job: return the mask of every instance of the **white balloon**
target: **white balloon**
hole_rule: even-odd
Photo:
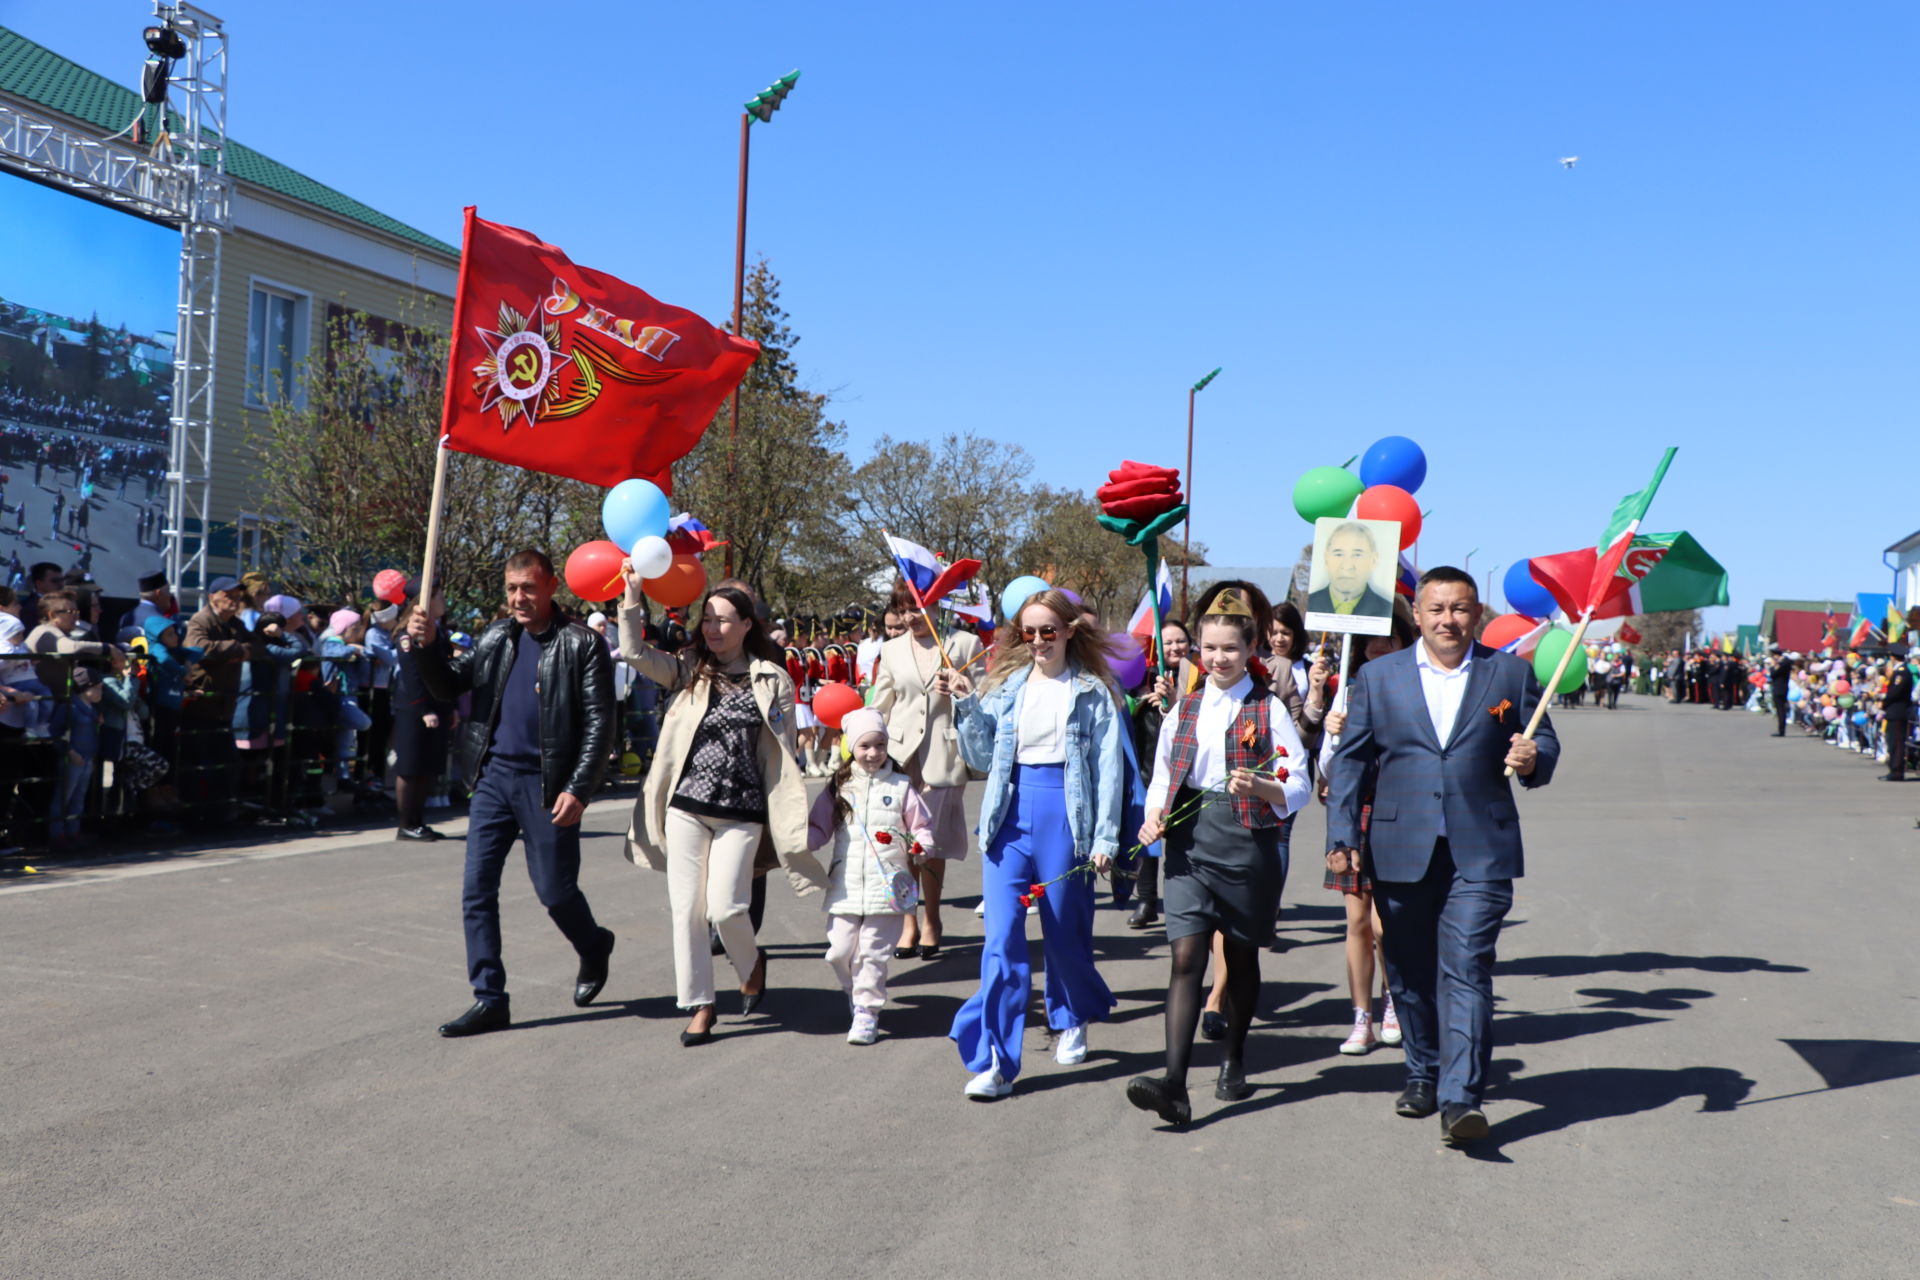
[[[672,565],[673,553],[669,544],[663,537],[645,536],[635,541],[630,558],[635,570],[643,580],[653,579],[665,573]]]

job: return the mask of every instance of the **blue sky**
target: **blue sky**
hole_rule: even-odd
[[[1300,471],[1345,460],[1385,433],[1411,435],[1429,452],[1423,565],[1473,556],[1475,569],[1592,542],[1620,495],[1643,484],[1666,443],[1681,449],[1650,524],[1691,530],[1732,572],[1733,606],[1715,622],[1756,621],[1761,599],[1887,589],[1879,549],[1915,529],[1916,180],[1912,55],[1920,11],[1909,4],[963,5],[370,4],[221,0],[233,47],[231,124],[235,136],[420,228],[454,239],[462,204],[565,245],[573,256],[719,319],[730,305],[738,103],[794,66],[804,77],[771,127],[755,125],[750,246],[781,274],[809,380],[835,395],[859,457],[872,439],[972,430],[1025,445],[1046,482],[1091,487],[1123,457],[1180,463],[1188,385],[1217,364],[1226,371],[1201,397],[1194,533],[1222,564],[1289,564],[1309,533],[1286,499]],[[0,2],[0,21],[102,72],[132,80],[148,5],[131,0],[61,5]]]
[[[175,330],[180,233],[109,208],[75,200],[64,193],[9,175],[0,175],[0,244],[8,247],[0,262],[0,296],[50,312],[84,318],[96,314],[111,328],[124,324],[134,333],[145,335]]]

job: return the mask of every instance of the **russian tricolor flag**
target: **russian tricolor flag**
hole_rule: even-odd
[[[901,574],[918,596],[924,599],[924,593],[938,579],[942,567],[937,556],[926,548],[888,533],[884,535],[891,554]]]
[[[1173,616],[1173,595],[1171,575],[1166,560],[1159,560],[1154,591],[1143,592],[1142,598],[1127,626],[1127,632],[1139,637],[1149,644],[1157,644],[1159,637],[1155,634],[1154,619],[1154,593],[1158,592],[1160,617],[1165,618]]]

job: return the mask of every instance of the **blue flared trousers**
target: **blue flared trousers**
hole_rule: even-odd
[[[988,848],[982,872],[985,909],[980,989],[958,1011],[950,1034],[970,1072],[987,1071],[997,1051],[1004,1078],[1017,1078],[1031,981],[1026,915],[1017,898],[1032,884],[1062,875],[1075,864],[1075,851],[1066,808],[1063,765],[1017,766],[1006,813]],[[1042,927],[1045,975],[1044,994],[1049,1024],[1055,1031],[1104,1018],[1116,1002],[1093,960],[1094,876],[1079,873],[1050,886],[1036,905]]]

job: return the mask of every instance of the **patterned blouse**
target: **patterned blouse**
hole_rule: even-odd
[[[708,681],[708,705],[694,738],[680,779],[671,802],[671,807],[706,816],[737,821],[765,822],[767,816],[765,791],[756,755],[763,722],[748,673],[735,675],[716,673]]]

